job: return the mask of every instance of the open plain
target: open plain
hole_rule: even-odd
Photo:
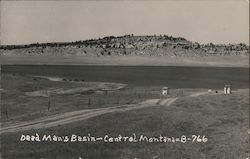
[[[1,92],[1,156],[6,159],[14,159],[41,158],[45,159],[68,158],[90,158],[125,159],[136,158],[141,159],[182,158],[191,159],[210,158],[245,159],[249,154],[248,144],[249,94],[247,74],[249,69],[243,68],[180,67],[132,66],[128,67],[122,66],[76,66],[2,65],[1,83],[2,87]],[[159,136],[167,136],[174,139],[184,137],[197,137],[195,141],[181,142],[176,141],[166,142],[148,142],[144,140],[140,142],[109,142],[118,136],[134,136],[138,141],[141,135],[155,140]],[[25,136],[38,136],[42,140],[44,136],[52,136],[53,140],[40,141],[23,140]],[[223,95],[223,85],[229,83],[233,86],[232,94]],[[162,96],[161,91],[164,86],[168,86],[171,91],[168,95]],[[78,135],[78,142],[63,142],[66,137],[71,138]],[[91,137],[101,137],[109,141],[91,141]],[[81,140],[90,138],[85,143]],[[209,88],[213,92],[208,92]]]

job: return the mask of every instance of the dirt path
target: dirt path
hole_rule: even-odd
[[[208,92],[195,92],[197,93],[193,93],[189,96],[194,97],[199,97],[197,96],[208,94]]]
[[[171,98],[167,99],[163,99],[159,100],[158,104],[160,105],[167,106],[171,105],[173,102],[176,102],[174,101],[178,99],[176,98]]]
[[[58,126],[70,123],[87,119],[101,115],[114,112],[122,112],[132,110],[139,109],[151,106],[160,105],[164,105],[168,106],[174,102],[177,98],[169,98],[162,100],[159,105],[159,99],[151,99],[138,104],[129,105],[125,105],[114,107],[103,108],[97,109],[91,109],[76,111],[64,113],[42,118],[35,120],[27,122],[24,122],[16,123],[12,125],[4,127],[1,128],[0,134],[10,132],[15,132],[28,130],[35,129],[46,128]]]

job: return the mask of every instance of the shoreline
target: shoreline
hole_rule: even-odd
[[[230,67],[249,68],[249,56],[221,56],[199,57],[173,57],[161,56],[163,57],[155,56],[113,56],[109,57],[105,56],[104,57],[86,56],[0,56],[0,64],[3,65],[83,65],[92,66],[90,65],[103,66],[176,66],[199,67]]]

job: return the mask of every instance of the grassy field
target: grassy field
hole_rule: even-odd
[[[2,134],[2,146],[1,151],[2,157],[7,159],[48,158],[54,159],[65,158],[89,158],[94,159],[105,158],[110,159],[141,158],[145,159],[158,158],[166,158],[177,159],[181,158],[190,159],[210,158],[221,159],[245,159],[249,154],[249,140],[247,132],[248,126],[248,105],[249,103],[248,90],[240,90],[230,95],[204,95],[196,97],[187,97],[179,98],[175,103],[168,107],[160,106],[156,106],[143,109],[119,113],[113,113],[97,117],[67,125],[41,130],[34,130],[18,133]],[[119,134],[125,135],[142,134],[149,136],[157,136],[160,134],[170,136],[178,137],[182,135],[204,135],[208,138],[208,142],[204,143],[149,143],[145,142],[139,143],[129,143],[125,142],[117,143],[106,143],[102,142],[94,143],[88,142],[84,143],[40,142],[20,142],[20,138],[21,134],[36,134],[34,133],[62,136],[73,134],[81,135],[85,135],[89,133],[93,136],[102,136],[106,134],[110,136],[116,136]]]
[[[15,122],[26,121],[45,116],[66,112],[85,109],[91,109],[109,107],[126,104],[133,104],[141,102],[147,99],[156,98],[160,98],[160,93],[161,87],[157,86],[151,87],[136,87],[126,86],[123,88],[113,91],[111,86],[116,87],[122,85],[115,83],[89,82],[82,82],[81,79],[73,79],[81,82],[55,81],[51,81],[35,77],[30,75],[8,74],[2,74],[1,77],[2,90],[1,95],[2,99],[1,104],[1,121],[4,126],[10,122]],[[61,94],[52,93],[48,98],[47,90],[62,90],[60,89],[68,90],[76,89],[80,88],[91,88],[86,91],[75,92],[70,94],[59,93]],[[181,90],[172,90],[172,96],[182,93]],[[105,86],[112,90],[104,91],[99,90]],[[42,92],[40,97],[38,92]],[[186,91],[187,94],[190,91]]]
[[[146,108],[121,112],[110,113],[65,125],[37,130],[32,130],[1,134],[1,157],[4,159],[71,159],[136,159],[163,159],[167,158],[176,159],[240,159],[246,159],[249,155],[249,137],[247,132],[249,125],[249,89],[233,89],[232,95],[226,95],[218,93],[206,94],[198,96],[189,96],[194,92],[206,91],[206,89],[173,89],[169,97],[179,97],[171,106],[160,106],[156,104]],[[1,125],[4,126],[15,122],[28,121],[42,117],[76,110],[100,108],[139,103],[148,99],[160,98],[160,94],[161,86],[134,86],[128,85],[121,89],[111,91],[107,93],[99,90],[68,94],[56,94],[51,96],[49,100],[48,97],[32,96],[28,96],[25,92],[29,92],[54,88],[61,88],[68,89],[80,87],[86,87],[97,88],[98,83],[82,82],[49,81],[45,79],[34,79],[32,75],[9,74],[1,74],[1,83],[3,89],[1,93]],[[61,136],[69,136],[73,134],[84,136],[90,134],[97,137],[106,135],[113,136],[121,135],[128,136],[135,134],[138,136],[143,135],[150,137],[156,137],[160,135],[171,137],[179,137],[183,135],[189,136],[194,135],[205,135],[209,141],[205,143],[193,142],[182,143],[178,142],[172,143],[152,143],[144,142],[132,143],[128,142],[108,143],[102,141],[98,142],[70,142],[66,143],[60,142],[21,142],[20,138],[22,134],[36,135],[34,133]],[[50,108],[48,111],[48,101],[50,104]],[[76,79],[80,81],[84,79]]]

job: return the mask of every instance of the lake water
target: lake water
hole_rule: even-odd
[[[225,84],[231,84],[235,88],[249,88],[249,68],[239,68],[217,67],[185,67],[163,66],[73,66],[69,65],[65,66],[57,65],[2,65],[2,73],[16,73],[26,75],[37,75],[57,77],[64,77],[74,79],[78,79],[88,81],[112,82],[116,82],[128,84],[134,86],[167,86],[173,88],[223,88]]]

